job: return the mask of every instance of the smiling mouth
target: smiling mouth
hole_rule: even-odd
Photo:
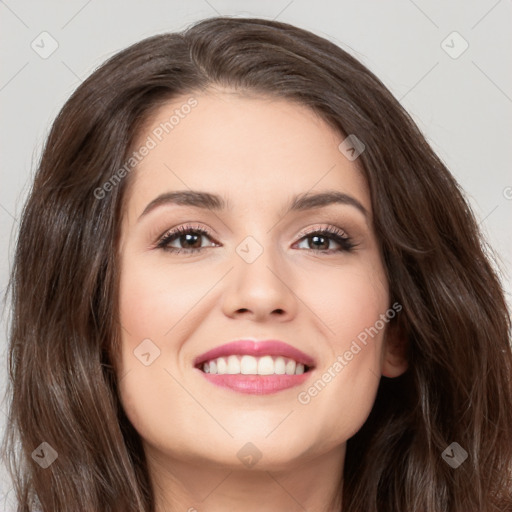
[[[300,375],[311,371],[312,367],[301,363],[287,357],[266,355],[258,357],[250,355],[237,355],[233,354],[226,357],[220,357],[199,363],[195,367],[205,373],[213,375],[270,376],[277,375],[285,376]]]

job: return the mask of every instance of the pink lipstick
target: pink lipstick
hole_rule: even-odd
[[[239,392],[251,394],[270,394],[299,385],[309,378],[311,371],[315,365],[315,361],[311,356],[288,344],[278,340],[270,340],[260,341],[245,339],[228,343],[210,350],[195,358],[194,363],[195,368],[210,382],[221,387],[226,387]]]

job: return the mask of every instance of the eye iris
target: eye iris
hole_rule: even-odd
[[[329,246],[329,239],[322,235],[313,235],[310,237],[312,241],[324,240],[324,244],[322,244],[327,246],[323,248],[322,248],[317,245],[312,248],[315,248],[323,250],[328,250]]]
[[[202,246],[201,245],[201,239],[202,235],[200,234],[192,234],[188,233],[190,234],[185,234],[181,236],[180,237],[180,243],[183,243],[184,239],[185,241],[185,245],[188,244],[194,246],[195,249],[198,241],[199,243],[198,247]],[[197,239],[195,240],[196,244],[190,242],[193,238]]]

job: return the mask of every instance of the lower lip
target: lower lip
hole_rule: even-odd
[[[197,369],[209,382],[218,386],[231,389],[241,393],[262,395],[275,393],[301,384],[310,377],[311,370],[302,374],[294,375],[270,375],[264,376],[260,375],[228,374],[210,374]]]

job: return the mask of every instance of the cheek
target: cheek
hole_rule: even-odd
[[[315,285],[308,293],[308,305],[315,313],[318,320],[318,327],[323,329],[328,347],[322,354],[322,360],[315,380],[299,391],[298,400],[305,416],[322,418],[320,429],[326,445],[347,439],[356,433],[366,420],[373,406],[381,375],[381,361],[382,341],[387,323],[380,320],[388,309],[388,290],[382,267],[368,264],[360,267],[341,268],[336,271],[316,272]]]
[[[177,439],[187,434],[183,432],[183,411],[192,407],[190,396],[174,378],[176,352],[182,336],[176,331],[187,326],[188,314],[210,285],[206,282],[204,291],[181,272],[172,273],[157,264],[149,265],[131,255],[126,255],[122,261],[119,299],[122,345],[118,375],[120,400],[128,419],[144,440],[162,449],[169,440],[167,436],[172,434]],[[178,340],[175,345],[168,345],[172,337]],[[165,336],[172,329],[173,336]]]
[[[331,348],[337,352],[347,350],[353,340],[362,332],[374,325],[387,310],[389,306],[388,288],[382,266],[360,259],[354,260],[353,264],[337,268],[317,268],[314,273],[315,277],[313,287],[310,279],[303,281],[300,289],[297,293],[300,297],[304,297],[307,305],[315,314],[322,329],[330,343]],[[305,271],[305,275],[314,275]]]
[[[332,313],[334,326],[333,331],[339,335],[335,335],[335,344],[337,351],[348,350],[351,343],[375,324],[388,307],[388,297],[387,290],[381,287],[376,288],[375,282],[370,276],[359,274],[350,274],[345,277],[343,284],[330,309]]]
[[[122,270],[120,288],[120,317],[122,325],[129,334],[129,338],[134,342],[146,338],[163,339],[193,307],[208,289],[209,281],[204,282],[204,286],[193,280],[197,275],[184,272],[171,272],[164,266],[150,265],[127,260]]]

